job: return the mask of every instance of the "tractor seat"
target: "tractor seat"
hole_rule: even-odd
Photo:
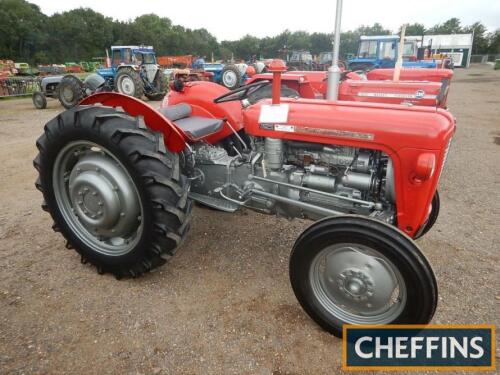
[[[224,120],[213,118],[198,116],[192,116],[192,109],[190,105],[185,103],[181,103],[176,105],[168,106],[159,110],[163,115],[186,133],[191,140],[195,141],[204,138],[221,130]]]

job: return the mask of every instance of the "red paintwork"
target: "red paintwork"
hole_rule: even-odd
[[[435,69],[417,68],[412,69],[402,69],[400,73],[400,81],[419,81],[442,82],[445,80],[451,81],[453,74],[453,70],[447,69]],[[393,80],[394,69],[375,69],[368,72],[367,75],[368,80]]]
[[[206,82],[188,83],[183,93],[171,92],[163,104],[189,103],[199,110],[201,115],[212,114],[211,117],[228,118],[233,122],[245,127],[245,132],[253,136],[279,138],[317,143],[343,145],[384,151],[390,156],[394,164],[397,207],[397,217],[398,227],[413,237],[427,219],[432,199],[436,189],[446,147],[453,134],[455,127],[454,119],[449,112],[431,107],[415,106],[411,107],[378,103],[342,102],[331,102],[321,99],[300,99],[281,98],[282,104],[288,104],[290,108],[287,124],[309,128],[373,134],[374,140],[367,140],[334,135],[296,132],[292,133],[261,129],[258,121],[262,105],[271,104],[271,100],[263,100],[245,109],[237,102],[214,104],[212,99],[228,91],[217,84]],[[206,140],[212,143],[223,138],[211,136]],[[435,160],[435,168],[429,173],[430,160]],[[288,73],[284,73],[284,80]]]
[[[195,81],[193,82],[186,82],[182,92],[171,90],[163,100],[161,107],[182,103],[189,103],[192,107],[193,111],[193,115],[216,118],[220,119],[224,118],[227,120],[221,131],[206,138],[209,143],[215,143],[234,133],[227,123],[229,123],[235,131],[243,130],[244,125],[242,120],[241,105],[239,102],[229,102],[217,104],[213,103],[213,99],[228,92],[228,89],[215,83],[204,81]]]
[[[446,109],[449,82],[454,72],[447,69],[402,69],[400,78],[400,82],[392,82],[392,75],[395,69],[377,69],[367,74],[368,80],[363,80],[361,76],[353,72],[347,73],[347,78],[341,82],[339,89],[339,100],[397,104],[403,102],[421,106],[438,106]],[[327,83],[326,85],[327,72],[313,71],[291,71],[282,75],[282,84],[298,92],[301,97],[305,98],[322,99],[326,98]],[[273,80],[273,75],[264,73],[253,76],[246,84],[264,80]],[[423,90],[425,94],[423,99],[412,98],[419,90]],[[435,96],[439,96],[439,102],[436,101]],[[376,81],[375,77],[384,77]]]
[[[270,72],[271,72],[273,76],[272,85],[272,104],[275,105],[280,103],[281,93],[281,79],[282,73],[287,70],[286,65],[283,60],[275,59],[271,63],[268,68]]]
[[[421,82],[399,81],[401,82],[385,81],[353,80],[344,80],[339,88],[339,100],[348,101],[373,102],[397,104],[401,104],[402,102],[409,103],[420,106],[429,106],[434,107],[442,105],[439,94],[440,95],[442,84],[435,82]],[[425,95],[421,98],[416,97],[416,92],[422,89]]]
[[[173,152],[182,152],[186,146],[186,141],[187,137],[183,131],[179,129],[159,112],[152,107],[140,100],[123,94],[108,92],[103,92],[92,95],[84,99],[79,103],[82,105],[88,105],[100,103],[105,106],[117,107],[121,107],[124,111],[133,116],[143,116],[145,124],[150,128],[156,131],[163,133],[166,147]]]
[[[397,105],[389,105],[369,103],[343,102],[329,102],[325,100],[299,99],[282,98],[282,104],[287,103],[290,107],[287,124],[315,129],[321,129],[370,134],[374,135],[374,140],[367,140],[314,133],[296,132],[292,133],[261,129],[258,121],[261,105],[270,104],[270,100],[264,100],[244,110],[245,131],[253,136],[278,138],[317,143],[343,145],[385,151],[393,160],[397,206],[397,217],[398,227],[409,235],[414,236],[420,227],[427,220],[432,199],[436,189],[446,147],[454,132],[454,120],[450,113],[444,110],[425,107],[404,107]],[[422,180],[423,163],[431,158],[429,155],[433,155],[436,161],[436,167],[428,180]],[[422,153],[426,156],[420,159]]]

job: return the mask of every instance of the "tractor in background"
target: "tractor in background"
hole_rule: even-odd
[[[97,73],[105,79],[117,92],[138,98],[141,98],[144,94],[148,99],[155,100],[161,100],[167,92],[167,83],[165,77],[156,60],[156,56],[152,46],[111,46],[111,65],[105,68],[97,69]]]
[[[379,68],[394,68],[396,63],[396,59],[398,55],[398,51],[400,38],[398,35],[385,35],[381,36],[361,36],[357,56],[348,61],[348,68],[353,71],[360,70],[369,70]],[[418,51],[417,40],[405,38],[403,53],[403,67],[408,68],[436,68],[440,67],[441,62],[433,59],[417,60]]]
[[[168,90],[168,84],[163,72],[157,63],[155,53],[152,46],[111,46],[111,61],[103,68],[96,69],[96,73],[87,76],[83,81],[76,76],[71,74],[55,77],[50,77],[50,86],[54,88],[49,91],[43,89],[44,85],[42,79],[42,90],[33,93],[33,101],[36,108],[41,109],[46,108],[46,96],[51,97],[56,96],[66,109],[74,107],[84,98],[94,93],[106,91],[114,91],[141,99],[143,95],[152,100],[161,100]]]

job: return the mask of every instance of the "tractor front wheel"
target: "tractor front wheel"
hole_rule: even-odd
[[[46,97],[44,93],[39,91],[37,91],[33,93],[32,98],[33,103],[36,109],[45,109],[47,106],[47,101]]]
[[[221,75],[221,84],[230,90],[233,90],[241,86],[241,74],[237,66],[233,65],[226,65],[223,69]]]
[[[292,251],[290,262],[290,275],[292,287],[301,305],[311,318],[326,330],[340,338],[343,324],[371,325],[390,324],[428,324],[432,318],[437,305],[437,283],[431,267],[412,239],[407,236],[396,228],[375,220],[359,216],[342,216],[318,221],[310,227],[298,238]]]
[[[178,155],[165,149],[163,138],[160,134],[147,129],[139,118],[135,118],[109,107],[78,106],[59,115],[46,125],[44,134],[36,141],[39,152],[33,164],[40,174],[36,186],[43,194],[45,201],[42,207],[51,214],[54,221],[54,230],[61,232],[66,239],[68,248],[73,248],[81,255],[82,260],[96,266],[99,272],[109,272],[118,277],[130,276],[135,277],[163,264],[173,255],[189,229],[191,202],[188,198],[189,183],[186,177],[181,173]]]
[[[115,91],[119,92],[119,93],[138,98],[140,99],[144,94],[144,85],[140,76],[138,72],[131,67],[124,67],[120,68],[115,78]]]

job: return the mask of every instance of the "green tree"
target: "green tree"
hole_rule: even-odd
[[[488,53],[493,54],[500,54],[500,28],[499,28],[489,35],[489,40]]]
[[[56,14],[49,18],[46,27],[50,38],[45,46],[51,57],[53,62],[77,61],[89,59],[96,56],[103,56],[105,50],[113,41],[113,28],[111,19],[88,8],[79,8],[69,11]]]
[[[419,23],[414,23],[412,24],[408,24],[406,27],[405,35],[410,36],[420,36],[424,35],[425,31],[425,27],[423,24]],[[399,36],[401,33],[401,26],[398,31]]]
[[[18,59],[30,61],[36,52],[41,46],[46,38],[46,34],[44,30],[44,26],[47,17],[42,13],[37,5],[31,4],[23,0],[0,0],[0,58],[13,59]]]
[[[428,34],[434,34],[432,35],[441,34],[452,34],[463,33],[463,30],[461,26],[460,20],[457,18],[450,18],[450,19],[446,21],[442,24],[438,24],[434,26],[427,31]]]
[[[471,25],[464,28],[462,32],[469,33],[473,33],[473,41],[472,54],[483,54],[487,53],[488,49],[488,35],[486,27],[480,22],[476,22]]]

